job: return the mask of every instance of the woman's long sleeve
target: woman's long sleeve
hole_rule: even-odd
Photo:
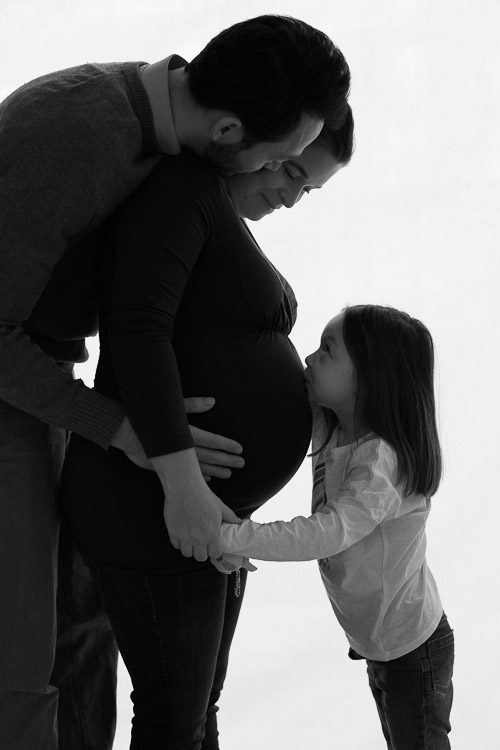
[[[193,445],[183,404],[181,383],[172,343],[176,314],[191,273],[211,231],[213,212],[209,208],[217,182],[215,175],[208,170],[193,169],[194,177],[190,178],[189,162],[179,160],[176,165],[176,157],[165,157],[150,178],[124,205],[119,222],[114,257],[112,303],[109,327],[109,342],[116,381],[126,412],[149,458],[189,448]]]

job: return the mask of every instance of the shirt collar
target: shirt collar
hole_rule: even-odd
[[[156,63],[143,66],[140,71],[142,82],[150,98],[156,135],[161,151],[169,155],[178,155],[182,150],[175,130],[171,107],[167,71],[186,66],[188,62],[178,55],[173,54]]]

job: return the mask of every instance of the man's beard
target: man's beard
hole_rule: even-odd
[[[234,144],[222,145],[218,145],[212,142],[206,146],[201,155],[206,160],[216,167],[217,171],[227,176],[236,173],[241,173],[248,170],[241,169],[241,162],[240,157],[241,153],[251,147],[254,144],[248,138],[244,138],[239,142]]]

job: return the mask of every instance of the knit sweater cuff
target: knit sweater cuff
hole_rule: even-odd
[[[123,405],[119,402],[104,396],[94,389],[85,389],[72,410],[68,425],[70,430],[96,443],[107,451],[110,444],[125,416]]]

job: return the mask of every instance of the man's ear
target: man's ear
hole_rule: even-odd
[[[244,128],[240,120],[235,116],[230,115],[217,119],[211,127],[211,141],[220,145],[226,145],[238,143],[242,140],[245,134]]]

